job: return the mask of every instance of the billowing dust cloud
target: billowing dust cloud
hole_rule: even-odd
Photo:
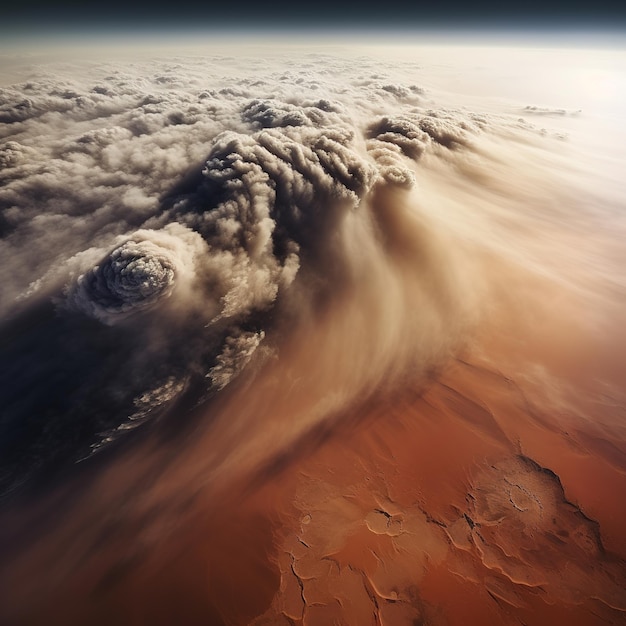
[[[584,111],[525,103],[515,106],[447,94],[437,87],[446,71],[424,71],[411,59],[334,56],[298,51],[293,57],[205,56],[29,66],[23,81],[1,89],[0,181],[2,296],[0,483],[4,499],[0,614],[7,623],[307,624],[605,624],[625,619],[626,479],[621,320],[625,293],[621,277],[624,191],[608,166],[601,176],[579,137]],[[569,124],[573,137],[535,125],[539,116]],[[607,140],[601,157],[613,158]]]

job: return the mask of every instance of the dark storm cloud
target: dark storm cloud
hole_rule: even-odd
[[[430,142],[430,135],[421,129],[419,125],[410,119],[401,117],[384,117],[371,126],[369,130],[369,136],[373,139],[388,144],[395,145],[407,156],[416,160],[420,158]]]
[[[141,227],[161,228],[172,218],[199,230],[207,240],[228,249],[245,248],[246,254],[261,254],[276,235],[276,217],[280,215],[282,239],[287,221],[294,226],[314,203],[356,205],[378,178],[410,185],[410,161],[418,158],[431,139],[451,146],[466,140],[462,123],[421,115],[373,123],[366,148],[361,132],[370,121],[361,103],[349,113],[336,97],[360,100],[359,92],[371,100],[379,88],[375,83],[361,88],[342,85],[329,87],[330,98],[307,98],[307,88],[300,83],[296,98],[291,85],[280,86],[283,97],[249,99],[240,85],[252,82],[247,78],[229,79],[227,86],[215,89],[220,80],[203,84],[201,71],[182,73],[179,62],[145,67],[145,72],[102,68],[89,80],[41,78],[2,90],[2,113],[10,122],[3,131],[0,207],[3,211],[5,258],[12,258],[22,241],[37,238],[41,245],[6,281],[8,296],[4,304],[44,274],[44,268],[92,246],[105,255],[115,236],[123,237]],[[199,190],[171,202],[163,218],[160,198],[167,196],[174,180],[209,158]],[[390,82],[382,90],[399,96],[422,91]],[[276,77],[258,83],[257,90],[275,92]],[[284,241],[280,263],[289,257],[290,244]],[[268,129],[250,134],[249,127]],[[228,128],[230,133],[215,137]]]
[[[28,157],[29,150],[16,141],[8,141],[0,149],[0,169],[5,171],[16,167]]]
[[[416,164],[426,152],[467,147],[485,121],[467,113],[425,110],[418,106],[424,90],[392,81],[362,79],[350,61],[327,58],[322,68],[313,57],[284,81],[285,73],[271,66],[263,73],[253,62],[222,59],[232,75],[213,74],[213,65],[205,60],[153,62],[132,66],[99,66],[77,75],[71,67],[58,77],[40,76],[2,90],[0,114],[6,123],[0,133],[2,237],[0,244],[4,289],[1,309],[10,319],[37,318],[43,334],[39,342],[8,327],[14,347],[5,354],[8,376],[16,377],[15,392],[5,399],[7,429],[27,413],[33,425],[15,438],[15,451],[40,447],[41,419],[58,424],[53,440],[82,420],[77,452],[47,446],[53,458],[75,459],[166,412],[182,398],[195,405],[230,383],[253,360],[274,350],[267,340],[273,313],[303,270],[325,299],[342,292],[356,272],[354,246],[370,249],[370,259],[378,258],[376,231],[398,228],[392,210],[373,216],[371,205],[384,206],[380,191],[414,187]],[[45,378],[55,379],[55,395],[82,399],[43,410],[45,393],[25,404],[17,397],[28,388],[42,387]],[[58,367],[43,336],[57,336]],[[394,295],[383,318],[390,324],[398,304]],[[40,361],[41,367],[23,374],[22,360]],[[298,307],[314,296],[300,287]],[[425,299],[438,299],[415,278]],[[91,393],[98,407],[91,410],[84,405]],[[382,286],[387,268],[373,271]],[[392,114],[381,116],[379,107],[390,107]],[[351,83],[332,76],[353,75]],[[386,344],[381,350],[391,358],[393,351]],[[48,369],[57,367],[56,377],[48,378]],[[106,344],[106,359],[97,359]]]
[[[424,89],[416,85],[404,86],[406,85],[391,83],[380,85],[380,91],[390,94],[400,101],[408,102],[419,103],[421,99],[420,97],[424,95]]]
[[[201,245],[194,241],[194,233],[187,233],[180,227],[161,231],[138,231],[114,249],[96,265],[84,274],[71,286],[67,299],[70,306],[108,324],[112,324],[136,313],[156,305],[160,300],[170,297],[177,284],[186,279],[193,273],[194,257],[193,243],[203,252]],[[182,231],[174,235],[169,233],[173,231]]]
[[[405,156],[414,162],[419,160],[425,152],[435,145],[450,149],[470,145],[470,138],[485,126],[485,119],[471,114],[462,114],[450,112],[428,111],[424,113],[414,113],[409,116],[385,116],[370,125],[366,134],[368,138],[367,147],[369,154],[376,160],[382,175],[388,182],[407,187],[413,186],[415,176],[406,166]]]
[[[359,200],[370,188],[375,178],[375,169],[354,148],[354,132],[340,127],[321,130],[316,128],[279,132],[268,130],[252,136],[230,133],[218,137],[209,155],[206,171],[207,178],[227,188],[231,198],[223,205],[230,207],[234,201],[250,215],[250,223],[258,222],[264,207],[252,207],[257,202],[267,205],[270,210],[275,203],[284,204],[283,212],[291,212],[290,219],[297,220],[307,217],[302,209],[310,209],[317,197],[356,206]]]
[[[92,246],[107,246],[115,236],[127,234],[140,227],[158,208],[159,196],[167,192],[176,178],[184,175],[192,165],[206,158],[207,143],[235,115],[225,111],[230,105],[225,99],[218,111],[214,99],[204,99],[194,90],[159,93],[156,80],[104,68],[99,75],[81,85],[73,83],[73,92],[81,95],[62,102],[64,109],[59,111],[59,100],[50,95],[55,92],[54,79],[36,80],[3,90],[5,113],[13,111],[23,94],[29,94],[31,106],[21,110],[18,118],[0,131],[6,142],[0,141],[0,157],[2,161],[0,199],[5,237],[0,246],[6,273],[4,307],[24,288],[24,282],[35,280],[51,266],[56,267],[68,256]],[[40,246],[31,252],[27,261],[8,272],[8,261],[25,240],[37,240]],[[151,88],[158,92],[150,96]]]
[[[219,391],[225,387],[250,361],[265,336],[263,330],[256,333],[250,332],[242,332],[234,333],[230,336],[226,338],[222,352],[216,359],[216,363],[209,371],[207,375],[215,389]]]
[[[84,85],[79,85],[70,80],[58,83],[53,80],[43,78],[36,81],[28,82],[16,88],[7,87],[0,90],[0,120],[7,125],[36,119],[47,115],[50,120],[59,119],[59,114],[71,113],[72,118],[76,121],[94,119],[123,111],[128,105],[129,90],[112,85],[105,87],[95,85],[91,90],[85,91]]]
[[[313,101],[303,100],[297,104],[275,100],[264,100],[254,99],[243,107],[241,114],[243,120],[251,123],[258,128],[270,128],[296,126],[344,126],[349,123],[349,117],[342,104],[326,99],[321,99]]]
[[[429,111],[417,121],[419,128],[431,137],[433,141],[447,148],[452,148],[466,146],[470,144],[472,134],[479,132],[485,125],[486,121],[483,117],[473,114],[464,114],[460,112],[448,111]]]

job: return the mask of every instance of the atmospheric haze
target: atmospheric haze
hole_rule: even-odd
[[[444,39],[416,45],[406,37],[376,46],[374,37],[294,41],[215,36],[208,41],[100,41],[88,46],[5,43],[0,61],[0,262],[2,284],[0,341],[0,529],[0,620],[1,624],[367,625],[621,624],[626,622],[626,278],[626,180],[626,51],[623,46],[542,46],[537,39],[462,45]]]

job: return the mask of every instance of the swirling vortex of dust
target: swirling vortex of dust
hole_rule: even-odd
[[[167,231],[139,230],[115,248],[91,269],[79,277],[68,293],[67,304],[70,308],[81,311],[106,324],[114,324],[133,314],[153,307],[159,302],[171,296],[178,282],[188,280],[194,266],[193,255],[183,240]],[[169,231],[186,231],[182,226]]]

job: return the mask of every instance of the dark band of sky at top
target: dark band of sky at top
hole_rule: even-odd
[[[466,3],[459,0],[403,3],[396,0],[348,5],[327,0],[303,2],[258,2],[246,1],[199,2],[195,0],[175,0],[171,2],[122,2],[118,0],[93,3],[75,0],[66,0],[54,3],[43,0],[32,0],[24,3],[14,2],[1,10],[1,21],[5,29],[9,27],[46,29],[87,27],[92,28],[118,27],[141,28],[176,26],[211,27],[228,26],[257,27],[377,27],[482,26],[517,26],[584,27],[588,26],[622,28],[626,29],[626,4],[610,0],[599,0],[585,3],[532,0],[512,2],[481,0]]]

